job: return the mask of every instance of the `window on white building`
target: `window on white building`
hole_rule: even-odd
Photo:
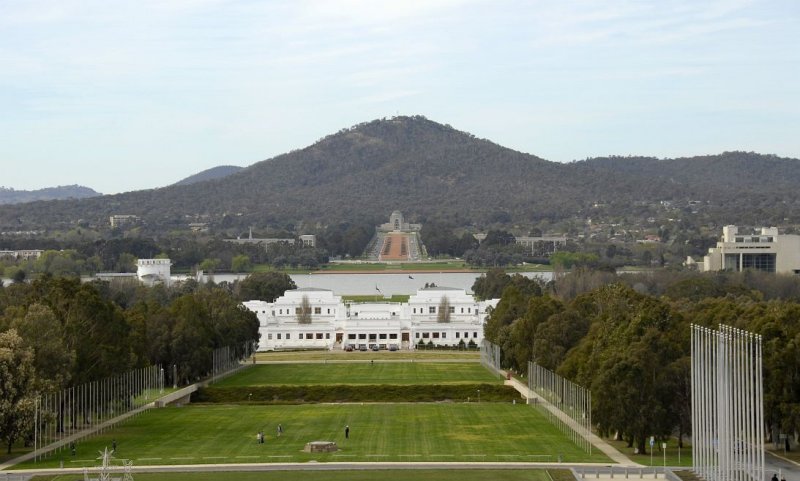
[[[303,333],[299,333],[298,336],[298,337],[301,341],[304,337],[304,334]]]
[[[356,334],[348,334],[348,339],[351,340],[355,340],[356,338]]]
[[[316,339],[320,339],[319,340],[323,339],[323,334],[321,333],[316,333]]]
[[[418,340],[420,338],[420,334],[418,331],[416,334],[415,332],[415,336]]]
[[[430,306],[429,309],[429,313],[431,314],[435,314],[436,312],[436,307],[434,306]]]
[[[441,335],[442,338],[446,338],[446,332],[443,332]]]
[[[434,339],[438,339],[440,336],[439,332],[435,332],[431,334]]]
[[[455,335],[456,338],[460,338],[460,332],[456,332]]]
[[[397,334],[389,334],[389,339],[396,340],[398,338]]]
[[[327,309],[327,314],[330,314],[331,312],[330,308]]]
[[[455,313],[455,306],[449,306],[449,313]]]
[[[387,340],[387,334],[379,334],[379,339],[385,340],[386,338]]]
[[[321,307],[315,307],[314,310],[314,314],[321,314]]]
[[[423,338],[425,339],[429,338],[429,334],[428,332],[424,332],[422,335]]]
[[[286,340],[290,340],[291,336],[290,338],[291,334],[290,333],[286,333]]]
[[[325,333],[325,339],[330,339],[330,333]]]
[[[476,338],[478,337],[478,332],[473,332],[473,337]]]
[[[268,340],[272,340],[272,333],[268,333]]]

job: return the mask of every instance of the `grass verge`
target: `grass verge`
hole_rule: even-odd
[[[344,461],[359,462],[413,462],[434,461],[469,462],[556,461],[560,455],[564,462],[610,462],[601,452],[589,456],[534,409],[524,404],[472,402],[468,403],[431,403],[276,405],[257,406],[209,405],[174,407],[152,410],[104,433],[79,442],[76,456],[72,457],[67,450],[57,452],[44,461],[22,463],[18,468],[57,467],[62,459],[66,467],[96,466],[97,452],[117,441],[117,457],[131,459],[135,465],[155,465],[231,463],[322,462]],[[334,453],[304,453],[303,448],[307,442],[320,440],[336,442],[340,450]],[[257,431],[263,431],[267,439],[263,445],[256,442]],[[350,437],[346,440],[344,428],[350,426]],[[283,429],[282,436],[276,436],[279,423]]]

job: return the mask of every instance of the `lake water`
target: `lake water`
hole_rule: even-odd
[[[441,287],[448,287],[461,288],[471,293],[472,286],[481,273],[373,273],[361,274],[347,273],[325,274],[295,274],[289,275],[300,289],[310,287],[328,289],[339,295],[364,295],[381,294],[385,296],[414,294],[427,283],[433,283]],[[246,274],[239,275],[233,274],[220,274],[213,277],[214,282],[229,282],[246,277]],[[526,272],[521,275],[530,278],[538,277],[548,281],[552,279],[553,272]],[[10,279],[3,279],[4,284],[10,283]],[[176,279],[182,279],[186,277],[172,276]],[[208,280],[208,276],[204,276],[204,281]]]

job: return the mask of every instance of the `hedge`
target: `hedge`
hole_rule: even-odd
[[[456,385],[326,385],[294,386],[212,387],[205,387],[192,394],[191,402],[212,403],[291,404],[353,402],[441,402],[446,401],[457,402],[476,401],[480,390],[480,401],[493,402],[509,402],[522,396],[512,387],[494,384],[460,384]]]

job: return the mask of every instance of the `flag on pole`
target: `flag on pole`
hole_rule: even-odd
[[[407,276],[411,279],[414,279],[411,275]]]

